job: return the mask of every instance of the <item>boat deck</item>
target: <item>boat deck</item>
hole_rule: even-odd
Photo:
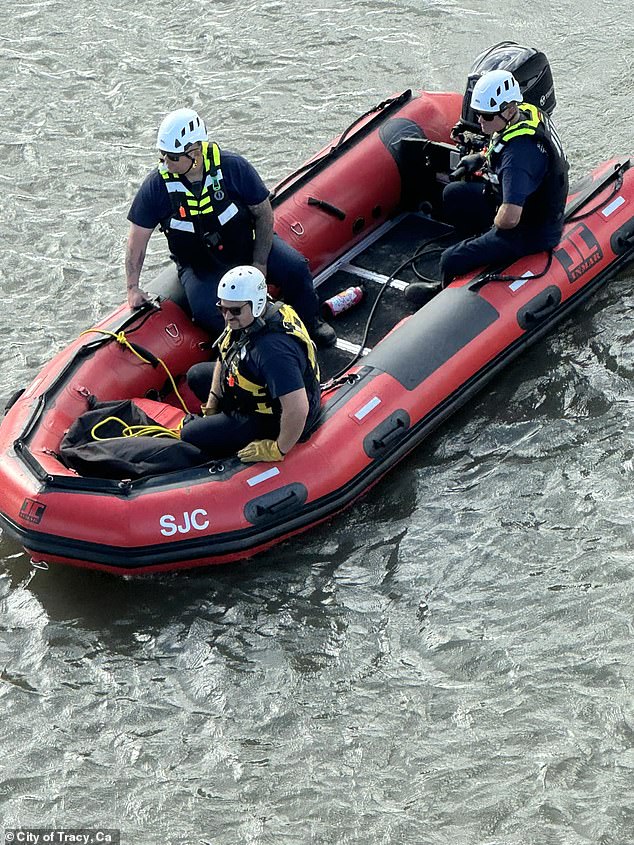
[[[415,211],[389,221],[345,255],[330,268],[315,279],[320,303],[351,286],[362,286],[366,294],[361,302],[338,316],[329,318],[338,335],[337,345],[333,348],[319,351],[319,360],[323,382],[341,372],[358,352],[363,342],[363,356],[404,318],[417,310],[405,299],[404,292],[408,284],[420,280],[418,273],[430,280],[439,280],[439,259],[442,250],[459,239],[452,228],[421,213]],[[380,300],[372,317],[365,342],[364,337],[372,310],[379,295]],[[412,259],[420,250],[420,254],[413,262]]]

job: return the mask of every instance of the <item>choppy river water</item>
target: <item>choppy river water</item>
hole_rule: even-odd
[[[634,839],[633,579],[634,273],[631,269],[514,365],[348,513],[250,562],[215,570],[130,581],[58,568],[41,573],[9,538],[0,537],[0,816],[5,828],[118,828],[124,845],[368,845],[626,845]],[[200,109],[220,143],[247,155],[271,185],[377,101],[406,87],[461,91],[474,55],[507,37],[545,50],[553,67],[559,101],[555,117],[577,177],[611,155],[634,152],[631,106],[634,27],[630,0],[607,4],[461,0],[321,0],[315,5],[281,1],[229,0],[179,6],[159,0],[134,5],[112,0],[90,7],[51,0],[7,3],[0,31],[1,184],[5,198],[1,237],[3,395],[25,385],[52,354],[122,299],[126,207],[152,160],[156,125],[165,111],[187,104]],[[154,238],[146,272],[152,275],[167,259],[162,238]]]

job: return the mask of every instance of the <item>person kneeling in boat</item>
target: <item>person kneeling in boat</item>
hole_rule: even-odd
[[[147,295],[139,288],[140,276],[150,236],[158,225],[166,237],[171,257],[175,262],[194,320],[216,338],[225,325],[212,294],[223,274],[233,266],[249,264],[256,266],[280,289],[285,300],[293,305],[317,344],[331,347],[336,341],[336,332],[320,317],[318,300],[306,258],[274,234],[274,218],[268,190],[254,167],[240,155],[221,149],[209,140],[205,124],[195,110],[184,108],[168,113],[159,127],[156,144],[160,159],[159,166],[149,173],[136,194],[128,214],[130,224],[125,263],[129,307],[137,308],[147,301]]]
[[[301,320],[291,306],[268,300],[265,276],[253,266],[238,266],[227,272],[218,285],[218,306],[225,319],[225,328],[218,341],[219,357],[215,363],[202,363],[192,366],[187,375],[188,383],[202,403],[202,416],[185,421],[180,439],[195,445],[211,458],[223,458],[237,453],[242,462],[265,461],[281,461],[302,437],[306,437],[317,423],[320,411],[319,372],[314,344]]]
[[[568,164],[557,134],[548,116],[531,104],[523,103],[519,85],[510,71],[494,70],[483,74],[473,88],[470,104],[477,117],[482,134],[491,138],[485,153],[475,153],[464,157],[452,175],[454,179],[466,176],[470,181],[453,181],[446,186],[443,193],[444,218],[467,238],[443,251],[440,262],[442,281],[444,286],[454,278],[484,265],[506,266],[521,257],[553,248],[561,240],[568,187]],[[429,300],[429,285],[414,282],[406,290],[406,297],[416,305]]]

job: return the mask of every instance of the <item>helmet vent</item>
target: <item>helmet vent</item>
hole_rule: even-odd
[[[163,120],[159,128],[157,139],[157,149],[171,151],[187,150],[193,143],[208,141],[208,136],[204,123],[196,112],[192,109],[182,108],[169,113]]]

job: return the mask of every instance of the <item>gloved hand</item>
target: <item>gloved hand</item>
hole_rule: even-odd
[[[483,167],[485,160],[485,156],[481,153],[474,153],[462,157],[454,171],[452,171],[450,175],[453,180],[459,179],[465,175],[472,175]]]
[[[452,128],[450,134],[451,138],[455,139],[459,139],[465,129],[465,123],[461,117],[456,124]]]
[[[284,461],[284,455],[282,454],[276,441],[268,439],[253,441],[238,452],[237,455],[241,461],[247,463],[261,461]]]

